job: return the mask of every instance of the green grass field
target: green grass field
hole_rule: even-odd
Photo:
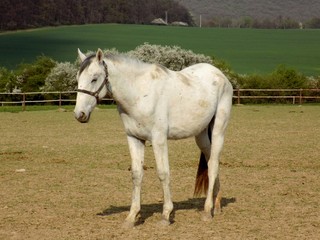
[[[197,28],[171,27],[135,25],[102,24],[98,25],[66,26],[54,28],[45,28],[27,31],[12,32],[0,34],[0,66],[14,68],[23,61],[28,63],[34,60],[36,56],[43,54],[51,57],[58,61],[69,61],[73,62],[76,58],[76,49],[80,47],[83,51],[90,50],[115,48],[121,51],[131,50],[145,42],[164,45],[178,45],[186,49],[190,49],[197,53],[201,53],[227,61],[237,73],[269,73],[280,64],[284,64],[308,75],[320,75],[320,46],[319,42],[320,36],[320,30],[273,30],[239,29]]]

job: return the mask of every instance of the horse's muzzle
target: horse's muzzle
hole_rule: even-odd
[[[75,112],[74,114],[76,119],[80,122],[83,123],[87,123],[89,121],[90,117],[90,112],[88,115],[83,112],[77,113]]]

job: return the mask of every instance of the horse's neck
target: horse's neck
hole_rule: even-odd
[[[137,91],[137,86],[132,82],[134,81],[137,83],[136,79],[144,73],[144,69],[149,67],[146,65],[142,64],[139,67],[130,65],[130,62],[122,61],[117,61],[119,60],[114,61],[109,59],[105,61],[107,61],[109,77],[109,81],[111,86],[113,98],[119,104],[123,106],[131,104],[134,99],[138,97],[139,91]]]

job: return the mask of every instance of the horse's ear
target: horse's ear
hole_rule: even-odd
[[[99,63],[102,63],[103,61],[104,56],[103,51],[99,48],[96,54],[96,57]]]
[[[78,47],[78,54],[81,61],[82,62],[87,58],[81,51]]]

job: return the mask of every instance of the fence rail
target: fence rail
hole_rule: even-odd
[[[320,102],[320,89],[234,89],[234,94],[233,98],[235,99],[237,104],[243,103],[245,99],[252,100],[283,100],[286,102],[290,101],[293,104],[303,104],[305,101]]]
[[[233,98],[235,103],[239,104],[261,100],[276,101],[280,100],[288,103],[289,102],[293,104],[302,104],[310,101],[320,103],[320,89],[234,89],[234,93]],[[60,108],[64,103],[76,102],[76,91],[64,91],[62,92],[38,92],[16,93],[0,93],[0,106],[13,105],[21,105],[23,110],[25,110],[27,104],[41,104],[45,103],[58,104]],[[113,102],[113,99],[108,98],[104,98],[103,101],[106,102]]]
[[[76,91],[58,91],[54,92],[37,92],[15,93],[0,93],[0,108],[1,106],[12,105],[21,105],[23,112],[26,108],[27,103],[28,104],[32,105],[37,104],[50,104],[57,103],[60,107],[65,103],[76,102]],[[109,98],[104,98],[103,97],[102,102],[109,102],[113,104],[114,100]],[[11,99],[9,100],[7,99],[5,100],[2,99],[6,97]],[[31,100],[27,99],[32,95]],[[34,96],[39,96],[37,97]]]

